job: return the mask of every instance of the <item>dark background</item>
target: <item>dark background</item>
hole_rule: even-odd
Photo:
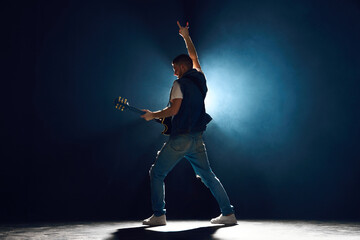
[[[166,138],[160,135],[161,126],[152,122],[146,122],[134,113],[118,112],[111,103],[116,96],[126,96],[132,105],[153,110],[165,107],[174,77],[170,63],[176,55],[187,52],[184,43],[178,33],[177,20],[190,22],[190,33],[195,44],[209,87],[207,110],[214,118],[205,135],[209,158],[213,169],[224,185],[240,219],[305,219],[360,220],[359,93],[360,82],[360,5],[358,1],[230,1],[44,1],[15,1],[3,1],[1,8],[2,36],[2,112],[0,185],[1,193],[0,218],[1,222],[20,221],[96,220],[140,220],[151,215],[148,171]],[[166,179],[168,219],[209,219],[219,214],[217,204],[206,187],[196,178],[189,164],[183,160]]]

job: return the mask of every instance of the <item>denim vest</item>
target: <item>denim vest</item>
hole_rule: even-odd
[[[172,121],[171,136],[174,136],[180,134],[199,132],[205,131],[207,123],[211,122],[211,117],[205,111],[205,106],[204,102],[207,91],[206,80],[204,74],[194,69],[191,69],[184,74],[181,78],[177,80],[180,86],[183,96],[182,102],[179,110],[177,114],[172,117]]]

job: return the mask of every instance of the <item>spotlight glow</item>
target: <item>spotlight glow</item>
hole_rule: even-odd
[[[213,118],[215,123],[219,123],[220,128],[228,133],[235,133],[257,138],[260,134],[263,136],[272,136],[276,135],[278,140],[285,139],[286,132],[283,128],[290,120],[295,107],[294,100],[295,99],[294,88],[291,84],[292,80],[289,80],[292,67],[289,61],[285,58],[281,48],[275,42],[264,38],[260,38],[254,43],[249,44],[249,46],[238,49],[237,43],[229,42],[214,49],[210,46],[202,59],[202,65],[207,78],[208,94],[205,100],[207,111]]]
[[[259,108],[256,104],[259,104],[258,99],[260,94],[252,82],[254,82],[254,77],[251,72],[245,69],[241,69],[241,66],[235,62],[235,63],[221,59],[221,66],[213,61],[206,64],[207,70],[205,73],[207,78],[208,92],[205,102],[207,112],[213,117],[215,121],[222,121],[222,125],[225,130],[234,129],[234,128],[241,132],[241,123],[244,122],[250,121],[253,116]],[[219,61],[218,57],[215,61]]]

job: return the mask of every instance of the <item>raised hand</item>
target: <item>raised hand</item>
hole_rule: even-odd
[[[185,27],[182,27],[180,24],[178,20],[177,23],[178,27],[179,25],[179,33],[183,38],[189,36],[189,30],[188,32],[189,27],[189,23],[187,22]]]

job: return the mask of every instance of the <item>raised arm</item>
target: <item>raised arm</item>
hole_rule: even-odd
[[[184,27],[181,26],[178,20],[177,22],[178,27],[179,25],[179,33],[183,38],[185,42],[188,52],[189,55],[193,62],[193,67],[197,69],[199,71],[201,71],[201,67],[199,62],[197,53],[194,45],[189,35],[189,30],[188,32],[189,27],[189,23],[187,22],[186,26]]]

